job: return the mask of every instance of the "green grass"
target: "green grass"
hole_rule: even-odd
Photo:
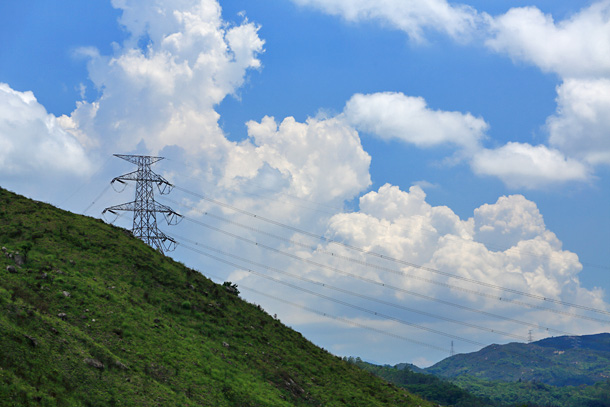
[[[0,246],[6,247],[6,253],[0,253],[0,406],[153,406],[157,405],[212,406],[431,406],[420,399],[371,375],[315,346],[296,332],[286,327],[258,307],[244,301],[225,287],[215,284],[200,273],[162,255],[131,236],[129,232],[92,218],[71,214],[0,189]],[[24,254],[26,261],[20,267],[17,260]]]

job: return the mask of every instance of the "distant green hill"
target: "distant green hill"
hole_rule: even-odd
[[[556,386],[567,386],[590,385],[608,380],[610,376],[610,333],[596,335],[549,338],[529,344],[513,343],[502,345],[491,345],[473,353],[456,355],[446,359],[424,370],[428,373],[447,378],[452,378],[466,374],[481,379],[511,382],[530,381]]]
[[[428,406],[432,405],[371,375],[315,346],[296,332],[286,327],[258,307],[242,300],[233,292],[212,282],[201,274],[158,253],[125,231],[92,218],[72,214],[0,189],[0,380],[0,406],[9,406],[326,406]]]
[[[427,399],[447,406],[464,407],[525,407],[610,407],[610,334],[605,333],[596,335],[555,337],[528,344],[491,345],[477,352],[452,356],[425,370],[406,363],[389,366],[376,366],[354,358],[347,359],[360,367]]]
[[[477,352],[452,356],[426,369],[420,369],[412,365],[403,363],[393,367],[368,365],[361,363],[355,363],[365,369],[427,399],[454,406],[527,406],[564,407],[610,407],[610,333],[593,335],[553,337],[529,344],[515,343],[504,345],[491,345]],[[421,372],[426,373],[429,379],[422,378]],[[457,386],[461,391],[456,391],[453,385]]]

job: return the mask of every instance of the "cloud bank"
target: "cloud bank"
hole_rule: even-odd
[[[0,175],[1,179],[62,175],[74,173],[86,174],[91,171],[89,160],[84,149],[78,141],[61,127],[55,116],[49,114],[46,110],[36,99],[32,92],[21,92],[14,90],[4,83],[0,83]]]
[[[483,134],[490,127],[480,118],[474,118],[468,113],[431,111],[422,99],[391,93],[383,93],[372,95],[355,95],[346,106],[346,117],[359,129],[385,139],[398,139],[422,148],[426,148],[444,143],[470,148],[471,166],[475,174],[497,177],[511,188],[535,189],[567,182],[591,181],[596,166],[610,164],[610,124],[607,117],[610,69],[610,0],[598,1],[559,22],[535,7],[512,8],[504,14],[493,16],[479,12],[467,6],[452,4],[445,1],[423,2],[404,2],[386,1],[381,3],[369,0],[344,1],[292,0],[297,4],[313,7],[323,12],[356,22],[368,20],[377,21],[404,32],[413,40],[421,42],[428,32],[440,32],[458,40],[482,38],[487,49],[508,56],[515,61],[535,65],[543,71],[558,75],[562,82],[557,88],[557,112],[546,121],[549,138],[547,144],[511,143],[490,149],[482,147]],[[452,117],[454,129],[446,125],[448,117]]]

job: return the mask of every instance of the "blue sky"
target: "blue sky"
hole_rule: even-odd
[[[572,307],[532,303],[557,308],[548,312],[500,302],[461,289],[487,292],[479,285],[464,282],[468,279],[609,311],[610,229],[610,122],[606,115],[610,100],[610,2],[524,1],[386,1],[382,7],[371,1],[269,0],[264,2],[196,0],[33,1],[0,4],[0,184],[9,189],[89,216],[99,216],[104,207],[134,199],[106,187],[110,179],[133,169],[112,153],[163,155],[169,159],[156,165],[156,170],[184,190],[173,193],[169,204],[190,218],[205,220],[206,211],[250,227],[226,226],[241,236],[262,239],[252,228],[283,237],[267,244],[311,261],[297,261],[185,222],[176,227],[160,226],[201,243],[213,242],[255,261],[382,299],[389,298],[403,307],[454,315],[460,321],[527,336],[529,328],[431,303],[311,265],[313,261],[397,287],[534,324],[574,334],[608,331],[608,323],[579,318]],[[388,337],[345,326],[243,289],[243,297],[260,304],[319,344],[339,355],[354,355],[384,363],[414,362],[424,366],[447,356],[443,352]],[[216,275],[349,320],[448,350],[451,338],[371,317],[247,273],[180,247],[172,256],[204,272],[215,269]],[[195,192],[295,228],[410,263],[459,276],[462,280],[390,263],[403,276],[386,276],[378,259],[323,241],[303,243],[306,237],[215,206],[183,191]],[[391,308],[387,312],[425,327],[485,344],[515,340]],[[387,305],[347,296],[345,301],[384,313]],[[326,255],[335,250],[353,261],[341,264]],[[456,342],[458,352],[477,350],[477,345]],[[123,215],[116,224],[130,228],[129,215]],[[539,329],[533,336],[540,339],[554,331]],[[378,266],[355,268],[354,259]],[[426,283],[421,278],[450,284],[452,288]]]

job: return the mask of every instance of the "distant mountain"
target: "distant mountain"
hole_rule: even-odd
[[[565,336],[546,339],[529,344],[511,343],[504,345],[491,345],[473,353],[455,355],[423,370],[426,372],[443,378],[453,378],[463,375],[469,375],[479,379],[509,382],[530,381],[556,386],[567,386],[590,385],[608,380],[610,376],[610,333],[581,336]]]
[[[553,348],[559,350],[585,349],[604,352],[610,352],[610,333],[601,333],[603,334],[579,336],[569,336],[553,337],[534,342],[535,345],[545,347]]]
[[[0,406],[212,406],[216,407],[293,406],[413,406],[432,407],[430,403],[367,373],[316,346],[257,306],[238,298],[238,288],[229,283],[225,286],[216,284],[198,272],[172,260],[136,239],[127,231],[91,218],[72,214],[47,205],[29,200],[0,188]]]
[[[409,363],[400,363],[396,365],[395,364],[394,368],[400,370],[409,370],[416,373],[420,373],[425,374],[425,370],[413,364]]]
[[[377,366],[364,363],[357,358],[349,358],[352,363],[427,399],[446,406],[549,407],[610,407],[610,333],[593,335],[552,337],[529,344],[515,343],[504,345],[491,345],[477,352],[452,356],[426,369],[421,369],[409,363],[401,363],[394,366]]]

